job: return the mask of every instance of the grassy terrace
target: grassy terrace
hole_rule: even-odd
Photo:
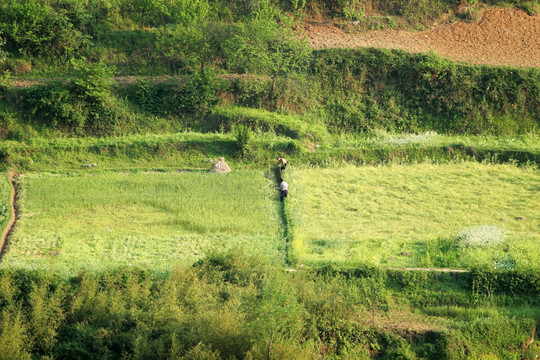
[[[70,273],[83,268],[95,271],[122,266],[142,266],[158,270],[167,270],[172,263],[192,263],[209,251],[242,248],[246,253],[261,254],[279,262],[283,257],[277,223],[276,207],[272,200],[275,194],[270,182],[261,171],[239,171],[224,175],[201,172],[142,172],[102,172],[65,175],[43,174],[29,174],[20,178],[20,216],[2,263],[5,267],[44,268]]]
[[[238,165],[259,168],[265,164],[274,164],[275,153],[284,154],[294,162],[311,163],[321,165],[340,163],[421,162],[427,160],[433,162],[444,162],[465,159],[487,159],[494,162],[503,162],[540,163],[540,137],[535,134],[509,137],[440,135],[433,132],[417,134],[391,134],[383,132],[374,132],[364,136],[337,135],[323,141],[321,146],[309,150],[304,146],[310,142],[267,133],[254,135],[249,156],[238,160]],[[209,160],[224,156],[230,159],[236,156],[235,138],[232,134],[210,133],[177,133],[170,134],[136,135],[99,138],[37,138],[27,142],[7,141],[0,142],[0,159],[10,166],[23,171],[61,171],[84,168],[84,164],[97,164],[99,169],[153,168],[209,168]],[[297,146],[291,146],[296,141]]]
[[[293,246],[298,263],[318,264],[330,262],[345,265],[371,264],[392,267],[446,267],[469,268],[476,266],[485,266],[499,268],[538,268],[537,260],[540,256],[540,175],[536,168],[463,162],[458,164],[430,164],[375,166],[295,169],[287,175],[292,190],[287,212],[293,224]]]

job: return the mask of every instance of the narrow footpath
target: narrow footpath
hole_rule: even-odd
[[[290,267],[291,261],[289,255],[289,248],[291,243],[291,239],[289,237],[289,226],[287,217],[285,211],[285,202],[278,202],[278,214],[280,222],[281,230],[281,237],[284,242],[283,247],[284,245],[285,257],[285,264]],[[274,174],[275,182],[279,187],[281,176],[281,172],[279,167],[275,167],[273,170]]]
[[[0,261],[4,253],[6,240],[11,233],[12,229],[16,219],[15,201],[16,195],[16,188],[14,184],[14,179],[16,175],[15,172],[10,172],[9,177],[10,183],[12,188],[10,200],[11,214],[11,218],[3,232],[0,241]]]

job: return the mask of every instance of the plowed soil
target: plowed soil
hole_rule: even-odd
[[[458,21],[448,24],[436,26],[432,29],[420,32],[414,32],[398,30],[378,30],[355,33],[347,33],[336,26],[330,21],[306,23],[305,34],[310,46],[317,49],[330,48],[349,48],[366,47],[399,49],[414,53],[426,53],[432,50],[438,54],[453,61],[496,66],[540,67],[540,16],[531,16],[521,10],[496,8],[486,8],[479,15],[475,22],[466,22]]]

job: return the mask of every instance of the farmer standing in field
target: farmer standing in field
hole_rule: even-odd
[[[278,157],[277,159],[280,167],[280,171],[283,172],[284,172],[287,165],[287,163],[286,159],[282,158],[283,157]]]
[[[280,179],[280,184],[279,188],[280,192],[280,201],[283,201],[284,197],[288,197],[288,184],[284,179]]]

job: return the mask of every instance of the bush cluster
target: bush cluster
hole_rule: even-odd
[[[367,49],[352,50],[331,49],[316,52],[310,70],[326,91],[321,101],[329,115],[329,126],[337,131],[363,131],[381,128],[390,131],[404,131],[411,132],[433,130],[440,133],[483,134],[494,134],[499,135],[534,132],[540,127],[540,100],[537,95],[540,90],[540,73],[537,69],[524,70],[508,68],[494,68],[479,66],[459,65],[433,54],[413,55],[398,51]]]
[[[130,121],[119,99],[111,94],[111,84],[109,78],[114,74],[114,70],[103,63],[89,64],[83,59],[78,61],[73,61],[74,78],[66,84],[64,82],[58,81],[13,92],[12,95],[17,99],[12,101],[17,103],[29,121],[50,129],[59,130],[64,133],[79,134],[104,135],[121,132],[120,128]]]
[[[120,269],[101,274],[82,273],[70,279],[63,279],[52,275],[25,270],[0,271],[0,358],[32,358],[37,357],[103,359],[123,358],[190,359],[244,359],[283,358],[310,359],[320,356],[322,350],[325,357],[365,359],[418,359],[465,358],[465,353],[511,358],[522,354],[521,343],[528,339],[535,324],[530,316],[510,317],[502,315],[486,318],[482,316],[482,308],[477,308],[478,295],[484,296],[483,279],[493,279],[487,274],[464,275],[461,283],[448,274],[415,273],[399,271],[386,272],[374,269],[353,269],[344,272],[328,267],[316,273],[306,272],[295,274],[286,273],[262,259],[247,257],[237,252],[211,254],[191,266],[179,266],[166,275],[138,269]],[[392,299],[396,296],[411,299],[406,303],[417,310],[415,314],[440,312],[442,308],[471,315],[460,321],[454,319],[451,331],[385,330],[380,324],[393,307],[405,305]],[[465,284],[473,280],[473,292]],[[537,274],[524,280],[538,280]],[[534,356],[536,350],[532,348],[527,351]]]

